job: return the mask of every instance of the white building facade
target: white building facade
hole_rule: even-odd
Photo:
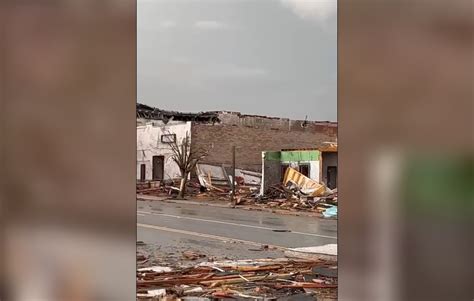
[[[191,122],[179,121],[171,121],[166,124],[161,121],[157,120],[146,124],[137,126],[137,180],[145,181],[158,180],[167,180],[177,178],[181,176],[178,166],[172,159],[173,153],[170,144],[176,141],[181,142],[188,134],[191,139]]]

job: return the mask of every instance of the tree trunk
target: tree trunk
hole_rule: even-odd
[[[188,177],[188,175],[189,174],[185,173],[182,178],[181,181],[180,185],[180,189],[178,197],[180,199],[184,199],[186,190],[186,186]]]

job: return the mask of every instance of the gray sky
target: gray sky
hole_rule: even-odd
[[[138,0],[138,102],[165,109],[185,111],[226,110],[254,114],[302,119],[307,115],[309,120],[337,120],[337,45],[336,0]]]

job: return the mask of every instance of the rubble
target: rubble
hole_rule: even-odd
[[[196,252],[192,251],[184,251],[182,254],[185,259],[190,260],[195,260],[201,258],[206,257],[206,255]]]
[[[137,271],[140,272],[153,272],[160,273],[167,272],[171,272],[171,268],[170,267],[158,266],[153,266],[151,267],[138,269]]]
[[[261,174],[254,172],[240,169],[236,169],[236,188],[235,195],[236,205],[244,205],[254,209],[263,208],[278,210],[315,212],[325,218],[337,218],[337,189],[331,189],[310,179],[293,169],[288,168],[285,178],[283,182],[269,187],[262,196],[260,192]],[[231,177],[224,166],[205,164],[197,164],[196,171],[196,177],[187,182],[186,194],[196,199],[229,202],[231,194]],[[137,194],[171,197],[176,197],[179,192],[180,179],[166,181],[150,182],[137,182]]]
[[[329,206],[332,206],[328,208],[322,213],[325,218],[329,218],[337,216],[337,206],[331,205]]]
[[[328,188],[304,175],[296,170],[292,168],[287,168],[284,177],[283,184],[288,187],[291,187],[292,189],[297,191],[303,195],[313,197],[324,196],[322,195],[328,194]],[[329,189],[329,193],[331,192]]]
[[[261,195],[254,197],[246,198],[246,204],[250,205],[251,204],[262,207],[267,208],[288,210],[295,211],[308,211],[322,214],[329,208],[337,206],[337,190],[330,193],[325,196],[315,197],[308,196],[304,194],[298,189],[290,183],[287,187],[282,184],[273,185],[269,187],[263,196]],[[331,215],[330,218],[337,216],[337,209],[336,211],[336,215]]]
[[[189,267],[180,267],[170,270],[142,269],[137,272],[137,300],[222,300],[226,299],[253,300],[301,300],[294,298],[307,297],[311,300],[321,297],[335,300],[337,296],[337,271],[336,262],[332,261],[281,258],[277,259],[271,259],[205,262]]]
[[[137,182],[136,190],[137,194],[149,195],[162,196],[175,196],[179,193],[180,179],[172,179],[174,180],[157,181]],[[201,187],[200,184],[193,181],[188,181],[186,189],[188,194],[195,195],[202,191],[205,191],[205,188]]]
[[[231,192],[232,182],[232,176],[229,175],[230,170],[228,171],[225,166],[221,166],[206,164],[196,164],[196,172],[200,185],[210,191],[216,191],[227,195]],[[260,189],[262,175],[260,173],[239,169],[235,169],[236,195],[249,197],[247,196],[259,194],[258,193]]]
[[[207,123],[216,123],[220,122],[220,120],[217,112],[210,112],[188,113],[162,110],[139,103],[137,103],[136,108],[136,115],[137,119],[160,120],[167,124],[170,120],[189,121],[195,121]]]

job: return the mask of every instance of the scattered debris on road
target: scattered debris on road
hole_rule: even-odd
[[[192,251],[186,251],[182,252],[183,257],[188,260],[195,260],[200,258],[207,257],[205,256],[207,255]]]
[[[259,195],[258,189],[254,187],[244,186],[237,186],[236,193],[236,203],[237,207],[259,210],[262,209],[267,209],[283,211],[299,211],[312,212],[326,218],[337,218],[337,189],[333,189],[324,196],[316,197],[306,196],[293,186],[285,186],[281,184],[270,186],[264,196]],[[230,202],[230,188],[209,186],[210,187],[203,187],[198,183],[190,181],[187,185],[188,189],[187,193],[192,199],[206,201],[213,201]],[[137,190],[139,194],[170,197],[170,196],[177,195],[178,191],[172,186],[163,183],[161,186],[149,189]]]
[[[335,261],[291,259],[287,258],[271,259],[226,261],[203,262],[191,267],[176,267],[172,268],[156,267],[144,268],[137,271],[137,300],[222,300],[227,299],[252,300],[306,300],[314,300],[318,297],[335,300],[337,296],[337,266]]]
[[[256,248],[252,248],[248,250],[250,251],[264,251],[269,249],[270,247],[267,245],[261,245],[261,247],[257,249]]]

